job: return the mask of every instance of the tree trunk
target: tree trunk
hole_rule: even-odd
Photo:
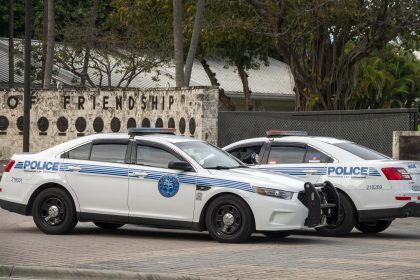
[[[241,62],[236,63],[236,64],[238,71],[243,87],[243,91],[245,99],[245,109],[249,111],[252,111],[253,107],[251,99],[251,91],[249,87],[248,79],[248,75],[245,70],[245,68],[242,62]]]
[[[14,88],[14,9],[13,0],[9,0],[9,87],[10,89]]]
[[[176,87],[180,87],[184,86],[184,65],[183,42],[182,18],[182,0],[173,0],[173,18],[174,16],[173,22],[174,44],[175,65]]]
[[[48,26],[47,47],[47,55],[45,64],[44,83],[44,88],[50,88],[51,83],[52,71],[53,67],[54,49],[55,40],[54,37],[54,32],[55,24],[54,19],[55,15],[54,6],[54,0],[48,0]]]
[[[44,87],[45,66],[45,65],[47,53],[47,46],[48,26],[48,0],[43,0],[43,20],[42,24],[43,24],[42,44],[42,59],[41,57],[42,65],[41,73],[42,75],[42,87]]]
[[[92,11],[90,26],[89,33],[86,50],[85,51],[82,74],[81,83],[82,87],[85,87],[88,74],[88,68],[90,56],[91,46],[92,48],[92,42],[94,34],[94,30],[97,17],[99,2],[99,0],[94,0]]]
[[[191,75],[197,47],[198,46],[199,36],[201,32],[201,28],[203,20],[205,7],[205,0],[197,0],[196,9],[195,20],[192,35],[188,53],[186,61],[185,70],[185,86],[189,86],[190,84]]]
[[[226,95],[223,88],[220,88],[220,84],[219,84],[215,74],[210,68],[206,60],[202,59],[201,63],[213,87],[218,87],[219,99],[226,108],[230,111],[234,111],[236,110],[236,106],[235,105],[232,101],[230,97],[226,96]]]

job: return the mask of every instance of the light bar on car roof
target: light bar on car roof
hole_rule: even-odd
[[[128,134],[131,136],[138,136],[152,134],[166,134],[175,135],[176,129],[174,128],[129,128],[128,130]]]
[[[306,136],[309,134],[305,131],[296,131],[278,130],[270,130],[266,132],[268,138],[269,137],[275,137],[292,136]]]

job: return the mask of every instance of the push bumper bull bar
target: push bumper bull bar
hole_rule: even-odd
[[[305,226],[309,227],[313,227],[324,226],[328,224],[334,224],[338,219],[340,209],[340,200],[339,195],[335,187],[328,181],[323,182],[325,183],[313,184],[308,182],[304,184],[304,192],[299,193],[298,198],[308,209],[308,216],[305,221]]]

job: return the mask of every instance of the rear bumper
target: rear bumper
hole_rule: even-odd
[[[369,210],[362,210],[358,211],[359,221],[360,222],[375,221],[373,220],[388,219],[402,218],[411,217],[420,217],[420,203],[410,202],[405,205],[405,206],[398,208],[381,209]]]
[[[26,215],[26,205],[8,201],[0,199],[0,207],[8,211],[16,213],[23,215]]]

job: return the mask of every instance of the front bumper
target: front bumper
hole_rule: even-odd
[[[305,226],[309,227],[313,227],[324,226],[329,224],[333,224],[337,221],[340,208],[340,202],[339,195],[335,187],[328,180],[323,183],[317,184],[312,184],[308,182],[304,184],[305,191],[299,193],[298,198],[308,209],[308,216],[305,221]]]
[[[402,207],[398,208],[379,209],[369,210],[358,210],[358,222],[366,222],[384,219],[406,218],[407,217],[420,217],[420,203],[410,202]]]

